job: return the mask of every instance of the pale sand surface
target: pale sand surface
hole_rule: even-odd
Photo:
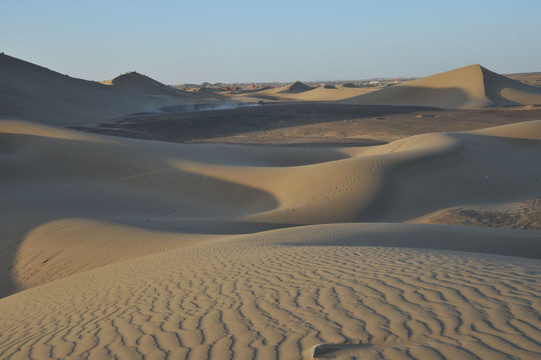
[[[13,111],[10,100],[0,95],[0,170],[0,321],[0,358],[25,359],[62,358],[224,359],[310,359],[313,345],[332,344],[328,357],[354,359],[539,359],[541,355],[541,232],[537,230],[541,187],[541,120],[465,132],[420,134],[372,147],[265,147],[216,144],[180,144],[97,135],[58,127],[93,122],[84,100],[72,108],[56,103],[59,93],[34,104],[31,94],[36,88],[36,74],[75,93],[84,85],[102,95],[104,105],[115,86],[142,94],[109,114],[133,112],[140,100],[154,96],[176,102],[178,95],[168,98],[170,90],[139,74],[127,74],[108,85],[68,79],[3,56],[0,65],[27,69],[20,74],[32,74],[21,93],[21,103],[34,107]],[[474,82],[459,84],[469,94],[466,102],[450,100],[449,107],[475,104],[490,107],[486,101],[520,101],[535,93],[502,80],[490,88],[505,99],[501,100],[471,77],[483,68],[468,67],[457,71]],[[15,93],[7,81],[1,84],[9,96]],[[299,96],[319,89],[295,92]]]
[[[541,88],[532,86],[512,80],[504,76],[495,73],[479,65],[470,65],[461,68],[415,80],[367,94],[343,100],[346,103],[427,106],[446,108],[480,108],[498,106],[541,104]]]
[[[322,87],[319,87],[308,90],[300,91],[289,91],[290,86],[264,90],[251,93],[238,95],[234,97],[236,100],[245,101],[254,101],[262,99],[268,101],[333,101],[351,98],[372,92],[378,90],[375,88],[358,88],[346,87],[339,85],[335,89]]]
[[[289,86],[261,91],[237,96],[238,100],[252,101],[256,99],[263,99],[269,101],[340,101],[345,104],[389,105],[402,106],[421,106],[456,109],[483,108],[498,106],[513,106],[520,105],[541,104],[541,88],[524,84],[493,72],[476,64],[387,87],[367,88],[355,88],[339,86],[334,89],[319,87],[312,89],[299,87],[297,82]],[[291,90],[293,86],[297,91]]]
[[[363,241],[374,235],[385,244],[389,240],[396,244],[421,238],[451,243],[482,240],[488,243],[500,237],[518,241],[539,236],[526,232],[480,231],[468,237],[468,232],[447,228],[397,225],[343,224],[289,229],[227,239],[132,260],[95,269],[43,285],[2,299],[0,356],[16,359],[37,358],[170,358],[177,359],[236,358],[287,359],[310,358],[310,347],[320,343],[341,344],[335,358],[447,359],[536,359],[541,355],[540,288],[541,265],[538,261],[435,250],[364,246]]]
[[[310,357],[310,348],[319,343],[342,344],[334,354],[367,358],[536,358],[540,356],[540,260],[445,252],[452,250],[541,258],[541,233],[533,231],[386,223],[406,221],[468,202],[479,206],[540,197],[541,166],[541,120],[468,133],[424,134],[368,148],[264,148],[210,144],[177,144],[107,137],[15,120],[0,122],[2,149],[2,215],[3,293],[20,292],[1,299],[0,356],[20,358],[66,357],[217,358],[229,357],[288,358]],[[348,222],[357,224],[300,226]],[[293,228],[263,232],[281,226]]]

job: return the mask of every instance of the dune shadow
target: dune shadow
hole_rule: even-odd
[[[283,225],[275,224],[234,222],[236,217],[276,209],[278,202],[272,194],[257,188],[177,168],[171,166],[171,156],[183,156],[179,154],[161,154],[154,149],[110,142],[97,143],[91,141],[22,134],[7,134],[1,133],[0,166],[3,172],[0,182],[0,194],[2,201],[0,223],[0,249],[1,258],[0,297],[14,293],[17,287],[10,275],[20,245],[28,233],[44,224],[58,220],[78,218],[102,221],[150,230],[191,232],[195,234],[235,234],[273,229]]]
[[[394,106],[408,106],[427,107],[448,109],[449,108],[457,108],[474,103],[477,101],[462,89],[454,87],[442,88],[434,88],[414,86],[409,85],[407,86],[395,86],[364,94],[343,100],[340,102],[354,104],[374,104]],[[480,103],[481,107],[489,105]]]

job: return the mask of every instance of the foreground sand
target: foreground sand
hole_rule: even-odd
[[[423,224],[427,217],[460,207],[492,211],[541,197],[541,120],[466,133],[424,134],[368,148],[269,148],[204,144],[172,144],[95,135],[6,118],[0,122],[0,164],[5,174],[1,179],[2,293],[7,296],[0,300],[0,358],[69,358],[215,358],[310,359],[312,346],[322,343],[339,345],[329,355],[337,358],[502,359],[538,359],[541,355],[541,232]]]
[[[541,353],[540,286],[541,265],[539,261],[436,250],[365,246],[365,238],[371,243],[406,245],[420,238],[441,243],[481,241],[486,245],[499,238],[516,241],[531,239],[539,240],[538,235],[529,232],[464,230],[460,228],[429,226],[342,224],[289,229],[231,238],[106,266],[43,285],[3,299],[0,325],[1,341],[0,356],[18,359],[36,358],[122,358],[177,359],[236,358],[287,359],[310,358],[310,347],[320,343],[340,344],[332,357],[371,359],[459,359],[538,359]]]

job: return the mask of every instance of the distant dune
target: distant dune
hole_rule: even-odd
[[[387,105],[408,106],[420,106],[453,109],[481,108],[520,105],[541,105],[541,88],[536,87],[515,81],[486,69],[479,65],[470,65],[461,68],[392,86],[380,88],[358,88],[348,84],[339,86],[335,89],[326,87],[311,88],[299,82],[286,87],[252,93],[250,97],[255,98],[259,97],[273,100],[330,101],[339,101],[345,104]]]
[[[147,76],[134,72],[129,72],[107,81],[102,82],[103,84],[121,86],[131,90],[132,91],[148,95],[160,95],[164,96],[171,95],[182,95],[188,97],[190,94],[181,90],[175,89],[159,82]]]
[[[308,91],[313,89],[313,88],[301,82],[298,81],[292,84],[293,85],[288,86],[287,91],[291,92],[292,93],[298,93]]]
[[[372,93],[344,100],[345,103],[368,104],[404,105],[446,108],[481,108],[499,106],[537,104],[541,104],[541,89],[518,82],[490,71],[479,65],[470,65],[461,68],[411,81],[376,91]]]
[[[325,87],[325,86],[313,88],[298,82],[292,85],[284,87],[264,90],[238,96],[236,98],[240,100],[252,101],[259,98],[267,100],[284,101],[333,101],[351,98],[374,91],[376,88],[362,88],[342,86],[338,86],[334,88]],[[291,91],[292,87],[299,90]]]
[[[2,54],[0,60],[0,114],[7,116],[14,116],[20,118],[44,121],[49,124],[70,125],[95,122],[108,118],[144,111],[151,111],[161,107],[209,101],[205,98],[196,94],[175,90],[145,76],[138,74],[126,74],[108,82],[116,86],[109,86],[96,82],[73,78],[27,62]]]

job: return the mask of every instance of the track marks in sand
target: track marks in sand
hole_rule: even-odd
[[[225,243],[178,250],[107,266],[50,283],[0,300],[0,358],[126,358],[159,359],[242,358],[274,359],[310,357],[310,351],[315,344],[333,344],[337,346],[328,356],[369,359],[452,359],[509,358],[534,359],[541,356],[541,287],[539,283],[541,268],[538,261],[438,251],[352,246],[297,246]]]

